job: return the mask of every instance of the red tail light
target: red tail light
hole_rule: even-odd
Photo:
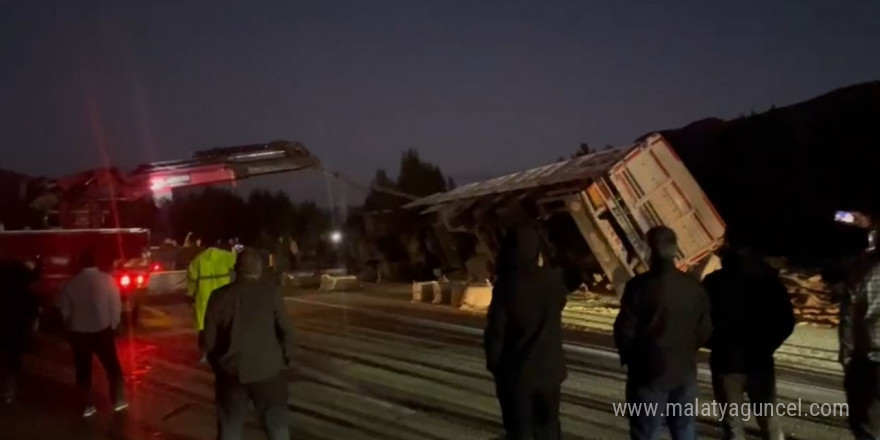
[[[158,263],[156,263],[152,265],[151,268],[152,271],[160,271],[162,268],[160,264]]]
[[[145,277],[142,275],[138,275],[136,278],[136,283],[138,287],[142,287],[143,286],[145,281]]]
[[[130,286],[132,281],[130,276],[128,275],[122,275],[119,279],[119,283],[121,287],[126,287]]]

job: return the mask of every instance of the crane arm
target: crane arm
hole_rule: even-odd
[[[56,209],[59,205],[74,206],[88,205],[95,209],[90,203],[123,200],[131,201],[152,195],[154,200],[170,198],[175,188],[233,182],[251,177],[310,169],[319,170],[351,186],[367,192],[374,190],[412,201],[421,198],[396,189],[373,184],[364,186],[335,172],[324,169],[317,157],[313,155],[299,142],[276,141],[270,143],[208,149],[195,152],[187,159],[150,163],[139,166],[126,176],[111,168],[91,170],[48,181],[45,187],[34,200],[46,200],[39,205],[47,212]]]
[[[236,181],[252,177],[321,167],[320,161],[301,144],[287,141],[277,141],[271,143],[209,149],[195,152],[190,159],[154,163],[140,166],[128,176],[132,179],[138,181],[142,189],[157,195],[170,192],[174,188]]]
[[[418,200],[420,197],[401,191],[395,189],[373,184],[366,186],[357,183],[339,174],[339,173],[323,169],[324,172],[332,177],[337,179],[349,185],[368,193],[370,190],[374,190],[412,201]]]

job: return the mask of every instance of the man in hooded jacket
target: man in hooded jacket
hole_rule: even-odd
[[[676,234],[671,229],[661,226],[648,230],[647,239],[652,258],[650,270],[633,278],[626,284],[619,313],[614,325],[614,336],[622,364],[627,367],[626,399],[628,403],[654,405],[663,408],[670,404],[679,409],[674,413],[665,414],[665,419],[673,440],[690,440],[696,438],[694,413],[685,411],[685,405],[693,405],[698,389],[696,374],[696,355],[699,349],[709,338],[711,331],[711,319],[708,298],[698,279],[678,270],[674,264],[678,250]],[[643,412],[630,414],[631,439],[637,440],[658,438],[664,415],[657,413],[650,414]]]
[[[793,309],[786,289],[775,270],[746,247],[729,238],[726,249],[722,253],[722,269],[707,276],[703,283],[710,297],[713,330],[710,342],[711,352],[710,363],[715,398],[720,404],[734,405],[741,409],[746,392],[752,405],[776,404],[774,361],[773,354],[792,333],[795,325]],[[777,420],[762,410],[760,417],[756,415],[763,440],[781,440],[784,436]],[[724,438],[737,440],[746,438],[742,416],[725,414],[722,424]]]
[[[487,367],[495,378],[497,395],[501,408],[503,423],[509,439],[559,439],[561,435],[559,420],[560,387],[567,375],[563,350],[561,317],[568,293],[560,272],[546,264],[541,249],[541,239],[537,229],[531,226],[519,226],[508,233],[502,241],[498,256],[498,274],[488,314],[484,338]]]

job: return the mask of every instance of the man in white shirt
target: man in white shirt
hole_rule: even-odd
[[[70,280],[61,293],[59,300],[59,306],[65,323],[69,331],[74,357],[77,383],[83,394],[84,411],[82,416],[89,417],[96,413],[91,387],[92,373],[92,355],[97,356],[106,372],[110,388],[110,397],[113,401],[115,411],[123,411],[128,405],[124,397],[123,378],[114,340],[114,330],[120,322],[121,306],[121,294],[112,276],[98,269],[94,254],[83,254],[78,262],[82,270]]]

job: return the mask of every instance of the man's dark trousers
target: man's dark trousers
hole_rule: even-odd
[[[269,379],[257,382],[243,384],[237,378],[218,372],[216,376],[215,388],[218,416],[218,440],[241,440],[249,401],[253,402],[259,420],[267,434],[269,440],[289,440],[287,399],[288,401],[288,386],[285,374],[281,373]]]
[[[874,362],[863,356],[856,356],[848,362],[845,368],[844,384],[849,410],[849,424],[854,437],[858,440],[869,440],[880,439],[880,363]]]
[[[0,385],[3,399],[11,403],[15,399],[17,383],[19,378],[22,359],[24,354],[24,350],[17,347],[11,347],[4,349],[0,349]]]
[[[776,398],[774,365],[771,358],[766,365],[750,368],[747,373],[725,373],[713,371],[712,380],[715,398],[718,402],[729,406],[734,405],[741,408],[744,403],[744,394],[748,394],[750,405],[756,405],[752,409],[755,417],[761,430],[761,438],[765,440],[780,440],[784,438],[778,419],[770,414],[766,410],[756,409],[776,404]],[[747,438],[742,416],[731,416],[725,413],[722,423],[724,439],[733,440],[743,440]]]
[[[560,387],[542,390],[534,389],[516,389],[518,387],[498,385],[496,390],[501,409],[504,427],[509,440],[561,440],[561,431],[559,419],[560,393]]]
[[[639,381],[627,380],[626,398],[628,403],[635,405],[641,404],[639,414],[630,414],[629,419],[631,440],[659,440],[664,417],[669,430],[672,440],[692,440],[696,439],[695,428],[695,420],[692,407],[695,402],[698,387],[695,378],[684,384],[672,387],[662,387],[650,384],[639,385]],[[649,406],[656,410],[649,414],[647,410]]]
[[[92,390],[92,355],[97,356],[106,373],[110,389],[110,397],[113,402],[119,402],[124,399],[123,390],[123,376],[117,354],[113,329],[108,328],[102,331],[91,333],[73,332],[70,336],[76,371],[76,381],[81,390],[85,405],[94,405]]]

